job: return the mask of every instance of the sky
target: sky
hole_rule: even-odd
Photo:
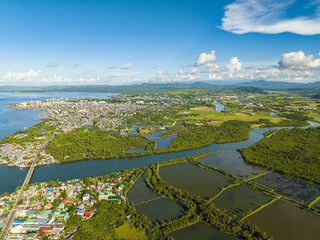
[[[320,0],[224,0],[217,1],[207,0],[147,0],[104,0],[76,0],[0,0],[0,85],[27,86],[104,84],[113,85],[140,83],[155,83],[209,81],[250,81],[257,80],[299,82],[311,82],[320,81]]]

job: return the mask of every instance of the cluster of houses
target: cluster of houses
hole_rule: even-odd
[[[38,101],[33,101],[10,105],[9,106],[16,109],[33,109],[46,111],[46,116],[51,119],[57,120],[61,129],[65,132],[84,126],[92,126],[94,125],[102,129],[113,130],[122,125],[126,118],[132,116],[140,110],[148,108],[150,110],[159,111],[163,106],[159,104],[158,105],[140,104],[128,102],[122,102],[118,103],[108,102],[108,99],[103,99],[95,100],[78,98],[78,99],[73,98],[69,99],[62,98],[60,99],[54,99]]]
[[[7,239],[37,239],[38,234],[45,234],[51,239],[59,239],[68,235],[65,226],[69,218],[75,216],[80,216],[84,220],[91,218],[94,214],[96,210],[96,206],[97,202],[103,200],[120,202],[125,201],[125,197],[123,193],[123,189],[130,176],[135,171],[125,172],[117,172],[116,177],[112,177],[102,180],[98,180],[95,184],[89,185],[83,180],[76,179],[64,182],[37,183],[26,187],[21,202],[19,202],[19,208]],[[9,194],[0,198],[0,230],[4,227],[7,218],[14,204],[17,195],[17,191],[12,194]]]
[[[22,168],[30,166],[36,157],[39,150],[41,146],[41,142],[29,142],[24,144],[12,143],[14,144],[8,143],[0,144],[0,163],[5,164],[9,166],[14,166]],[[37,165],[43,165],[57,163],[58,161],[54,159],[54,157],[42,150],[39,155]]]

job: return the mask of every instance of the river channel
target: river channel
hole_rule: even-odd
[[[235,150],[252,146],[264,138],[264,133],[270,130],[278,129],[280,127],[274,127],[270,128],[255,128],[250,133],[249,139],[242,141],[233,143],[221,144],[216,144],[214,143],[206,147],[197,149],[178,152],[159,154],[155,154],[147,156],[132,158],[116,158],[104,160],[86,160],[68,163],[43,166],[36,167],[30,183],[39,182],[45,182],[58,179],[62,181],[78,178],[103,175],[124,169],[129,169],[142,167],[151,165],[158,162],[165,161],[176,158],[186,157],[200,153],[213,152],[225,152]],[[103,98],[108,97],[112,94],[100,93],[57,93],[23,94],[1,93],[0,98],[0,105],[19,102],[57,97],[90,97]],[[8,167],[4,165],[0,165],[0,194],[14,191],[16,186],[21,185],[27,173],[28,169],[21,169],[14,167]],[[312,126],[319,126],[319,123],[312,122]],[[16,111],[25,111],[23,110],[13,110]]]

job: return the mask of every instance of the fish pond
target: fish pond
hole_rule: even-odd
[[[319,239],[320,233],[320,216],[309,212],[282,201],[278,200],[254,214],[247,218],[246,221],[256,225],[270,235],[276,240],[312,240]]]
[[[268,187],[274,189],[274,191],[286,197],[290,198],[299,202],[308,203],[318,196],[320,193],[320,186],[315,185],[283,174],[272,172],[253,180],[253,181]]]
[[[225,234],[205,224],[206,223],[199,222],[187,227],[169,234],[172,237],[176,240],[195,240],[193,239],[202,240],[213,240],[211,239],[218,240],[232,240],[239,239],[234,236]]]
[[[156,147],[157,149],[162,148],[168,148],[176,137],[176,135],[173,135],[175,136],[171,136],[162,138],[153,139],[156,143]]]
[[[226,152],[208,155],[204,157],[202,157],[198,159],[197,160],[207,165],[214,167],[218,169],[223,169],[223,170],[232,174],[235,176],[243,179],[244,178],[266,172],[266,170],[260,167],[251,165],[246,163],[240,152],[236,151],[231,151],[233,152]]]
[[[178,164],[163,166],[159,168],[159,173],[162,179],[174,187],[191,192],[197,194],[206,199],[208,199],[215,195],[225,187],[235,182],[225,177],[218,174],[202,168],[200,168],[189,163],[181,163],[183,164]]]
[[[221,210],[226,210],[226,213],[233,217],[235,214],[237,219],[240,219],[246,215],[250,212],[258,208],[262,205],[272,200],[273,197],[263,193],[245,184],[239,185],[241,186],[231,188],[226,190],[221,194],[214,200],[214,205]]]
[[[136,212],[137,212],[142,215],[144,215],[155,224],[160,223],[169,219],[173,219],[178,218],[186,214],[182,206],[181,206],[177,203],[169,199],[165,198],[161,198],[149,202],[145,204],[140,204],[135,206]]]
[[[128,192],[127,195],[128,201],[129,199],[130,204],[136,204],[136,203],[145,201],[157,198],[159,195],[153,192],[148,186],[145,180],[144,176],[141,176],[134,184]]]

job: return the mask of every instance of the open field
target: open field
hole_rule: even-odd
[[[313,112],[309,112],[311,113],[307,114],[307,116],[313,118],[314,120],[315,121],[320,122],[320,113]]]
[[[197,107],[193,108],[190,108],[190,110],[195,111],[212,112],[215,112],[214,108],[208,107]]]
[[[230,120],[251,121],[255,121],[261,119],[267,119],[271,121],[273,123],[277,123],[286,118],[271,116],[270,117],[269,112],[249,112],[245,113],[239,112],[220,112],[204,111],[202,107],[200,108],[196,108],[190,109],[193,114],[197,114],[197,116],[191,116],[188,118],[195,119],[205,119],[210,120],[214,122],[222,122]],[[319,117],[320,119],[320,114]]]

